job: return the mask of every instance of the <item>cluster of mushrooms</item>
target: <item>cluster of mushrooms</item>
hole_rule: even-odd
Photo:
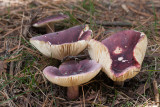
[[[96,40],[92,39],[92,30],[90,30],[88,25],[81,25],[75,26],[65,30],[57,32],[53,32],[54,28],[53,22],[61,21],[69,17],[65,15],[60,15],[56,16],[51,16],[44,19],[32,25],[36,27],[46,26],[47,34],[31,38],[30,43],[34,46],[43,54],[48,57],[54,58],[59,60],[63,60],[66,56],[75,56],[87,48],[89,55],[91,59],[87,59],[79,61],[74,60],[64,61],[59,67],[59,68],[51,66],[46,67],[43,71],[44,76],[51,82],[58,85],[62,86],[67,87],[67,97],[70,99],[76,99],[79,95],[79,85],[85,83],[89,81],[97,75],[101,70],[106,73],[109,78],[113,80],[117,84],[122,85],[126,79],[130,79],[140,72],[141,67],[145,54],[147,46],[147,38],[144,33],[133,30],[125,30],[114,34],[108,37],[100,42]]]

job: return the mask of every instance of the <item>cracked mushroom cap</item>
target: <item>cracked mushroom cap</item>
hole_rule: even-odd
[[[69,16],[61,14],[57,15],[53,15],[40,20],[33,24],[33,27],[41,27],[47,25],[49,23],[53,23],[61,21],[69,18]]]
[[[80,25],[82,26],[77,26],[70,28],[69,29],[58,32],[51,33],[40,36],[34,37],[30,39],[30,43],[34,45],[38,50],[46,56],[61,60],[65,57],[68,56],[74,56],[78,54],[85,49],[88,44],[88,40],[92,39],[91,38],[92,31],[90,30],[89,29],[88,25]]]
[[[96,62],[97,61],[91,60],[83,60],[78,63],[76,61],[72,60],[73,61],[68,61],[61,64],[59,68],[59,69],[55,67],[51,66],[46,67],[43,71],[43,73],[45,76],[49,81],[58,85],[67,87],[71,86],[75,86],[85,83],[89,81],[97,75],[101,69],[101,65]]]
[[[89,45],[88,52],[89,50],[90,57],[98,62],[102,65],[102,70],[114,81],[123,81],[130,78],[134,77],[140,70],[141,69],[141,65],[143,61],[145,54],[147,46],[147,38],[145,34],[144,33],[132,30],[126,30],[117,33],[105,39],[101,42],[99,42],[95,40],[91,39],[88,45]]]

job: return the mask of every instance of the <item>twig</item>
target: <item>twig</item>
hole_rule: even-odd
[[[23,25],[24,19],[25,15],[24,17],[24,11],[23,14],[21,22],[21,29],[19,37],[18,47],[17,50],[19,50],[21,43],[21,38],[23,31]]]
[[[97,20],[99,21],[93,20],[94,23],[98,25],[107,26],[123,26],[121,27],[126,26],[131,26],[129,27],[135,26],[131,23],[126,21],[116,21],[112,22],[103,20],[104,21]],[[90,21],[88,20],[83,19],[79,14],[78,16],[76,16],[77,18],[78,19],[89,24],[90,24]],[[82,11],[80,14],[84,14],[86,13],[82,13]],[[95,19],[97,18],[93,17],[91,18]],[[75,11],[78,12],[80,11]],[[86,15],[88,15],[87,13]]]
[[[99,89],[94,100],[92,106],[95,106],[93,104],[95,103],[99,94],[100,90]]]
[[[84,107],[85,107],[85,99],[83,87],[82,85],[83,98],[83,103]]]
[[[128,99],[133,101],[135,104],[135,100],[134,102],[133,98],[130,97],[121,91],[119,91],[117,90],[118,93],[124,96]],[[104,83],[100,83],[102,84],[108,88],[108,89],[115,90],[115,88],[108,85]]]
[[[105,21],[95,21],[96,24],[104,26],[133,26],[133,24],[129,22],[125,22],[117,21],[113,22]]]
[[[14,47],[13,48],[8,50],[9,53],[17,49],[18,47],[18,45]]]
[[[97,35],[93,38],[96,40],[105,30],[102,26],[98,31]]]
[[[135,29],[140,27],[141,26],[145,24],[151,20],[153,16],[151,16],[147,19],[141,24],[137,26],[135,26],[137,27],[133,29]]]
[[[105,9],[103,10],[107,11],[107,8],[100,3],[95,1],[94,3],[93,1],[94,5],[96,5],[102,9]]]
[[[152,16],[146,13],[141,12],[137,10],[130,6],[128,6],[129,9],[134,12],[140,15],[147,16],[145,17],[149,17]]]
[[[14,68],[14,61],[11,61],[10,66],[9,74],[11,75],[11,79],[12,77],[14,73],[13,74]]]
[[[160,96],[159,95],[157,83],[157,82],[154,78],[153,83],[153,85],[155,98],[155,102],[157,103],[157,107],[159,107],[160,100],[159,99]]]
[[[47,87],[47,81],[43,74],[41,70],[35,66],[33,66],[34,68],[38,70],[39,74],[43,76],[42,77],[45,83],[45,87]],[[36,77],[35,76],[35,78],[36,78]],[[45,95],[45,94],[44,93],[44,95]]]
[[[121,5],[122,9],[124,9],[124,12],[125,10],[128,14],[129,10],[128,7],[124,4]]]
[[[10,31],[1,37],[0,36],[0,40],[2,38],[6,38],[4,37],[14,32],[15,31],[20,29],[22,27],[20,26]]]
[[[7,63],[3,62],[5,61],[0,61],[0,66],[1,64],[0,69],[0,75],[2,75],[2,72],[6,72],[7,67]]]

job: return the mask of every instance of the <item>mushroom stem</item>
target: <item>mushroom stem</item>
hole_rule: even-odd
[[[79,93],[79,86],[70,86],[72,87],[68,87],[67,90],[67,97],[72,100],[76,99],[77,97],[78,99]]]
[[[124,83],[124,81],[114,81],[114,85],[117,86],[123,87]]]
[[[46,29],[47,33],[51,33],[55,31],[54,28],[54,24],[53,23],[49,23],[46,25]]]

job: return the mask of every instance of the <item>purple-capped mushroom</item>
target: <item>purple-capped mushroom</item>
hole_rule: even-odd
[[[61,60],[65,57],[68,56],[75,56],[85,49],[88,44],[88,40],[92,39],[91,38],[92,31],[89,29],[88,25],[81,25],[70,28],[66,30],[61,31],[47,34],[40,36],[34,37],[30,39],[30,43],[34,45],[38,50],[46,56]]]
[[[100,63],[102,65],[102,69],[108,76],[110,78],[114,81],[115,81],[115,84],[123,86],[124,80],[134,77],[135,75],[139,73],[145,54],[147,46],[147,38],[145,34],[144,33],[133,30],[127,30],[116,33],[105,39],[101,42],[99,42],[95,40],[90,40],[89,44],[89,48],[88,48],[91,59],[93,59]]]
[[[43,73],[48,80],[53,83],[62,86],[67,87],[67,97],[70,99],[76,99],[79,95],[79,85],[85,83],[89,81],[97,75],[101,69],[101,65],[97,63],[93,60],[83,60],[79,62],[79,63],[74,60],[70,61],[68,61],[61,64],[59,68],[59,69],[55,67],[51,66],[46,67],[43,71]]]
[[[33,27],[45,27],[48,34],[49,33],[54,32],[54,24],[61,21],[68,19],[69,19],[69,16],[62,14],[58,14],[60,15],[55,15],[49,16],[45,18],[40,20],[33,24]]]

